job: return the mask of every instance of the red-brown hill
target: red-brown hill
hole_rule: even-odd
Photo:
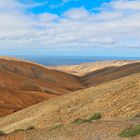
[[[0,115],[3,116],[21,109],[26,107],[51,98],[68,93],[71,91],[73,91],[84,88],[81,83],[79,79],[75,76],[62,72],[55,70],[49,70],[45,67],[37,64],[16,59],[4,57],[0,57],[0,96],[1,94],[0,103]]]

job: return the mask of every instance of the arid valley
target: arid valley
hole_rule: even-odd
[[[140,140],[140,0],[0,0],[0,140]]]
[[[140,61],[102,61],[70,66],[64,66],[48,67],[34,63],[14,58],[6,57],[0,57],[0,116],[1,114],[0,123],[0,140],[121,140],[126,139],[139,140],[140,138],[139,132],[140,128]],[[123,134],[123,131],[131,129],[129,130],[135,131],[131,134]]]

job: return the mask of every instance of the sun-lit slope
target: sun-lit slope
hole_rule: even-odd
[[[54,97],[68,93],[75,90],[82,89],[83,87],[81,83],[78,78],[69,74],[68,74],[54,70],[49,70],[46,68],[40,65],[29,62],[28,62],[14,58],[0,57],[0,109],[0,116],[6,115],[29,106]]]
[[[41,103],[20,111],[13,114],[0,119],[0,129],[6,132],[10,132],[16,129],[22,128],[26,129],[30,126],[34,126],[37,128],[48,128],[52,126],[52,125],[61,124],[66,124],[71,122],[77,118],[88,117],[97,112],[101,113],[103,119],[114,117],[130,118],[135,116],[140,113],[140,74],[138,73],[139,74],[134,74],[130,76],[109,82],[104,84],[79,91],[59,97],[50,100],[46,102]]]
[[[85,86],[90,87],[98,85],[109,81],[121,78],[135,73],[139,73],[140,71],[140,62],[138,62],[136,63],[128,64],[123,66],[115,67],[117,66],[108,67],[95,71],[92,72],[85,75],[80,78],[81,80],[85,85]]]
[[[120,66],[133,63],[140,62],[140,61],[130,60],[115,60],[113,61],[100,61],[88,63],[85,63],[77,65],[63,66],[51,66],[47,67],[50,69],[54,69],[62,71],[73,74],[73,75],[82,76],[91,72],[101,69],[108,67],[115,66]]]
[[[116,119],[112,119],[104,120],[94,121],[91,123],[86,123],[78,125],[72,124],[70,124],[64,125],[48,131],[45,129],[35,129],[33,130],[16,132],[6,136],[0,138],[0,140],[124,140],[124,138],[119,137],[120,132],[121,132],[125,129],[130,128],[139,124],[140,124],[140,119],[136,118],[134,118],[130,120]],[[140,135],[138,135],[132,138],[129,138],[129,140],[138,140],[140,139]]]
[[[25,140],[64,140],[124,140],[124,138],[119,137],[118,134],[123,131],[123,130],[139,124],[140,124],[140,119],[135,119],[137,118],[130,120],[112,119],[104,120],[94,121],[91,123],[79,124],[81,125],[70,124],[59,127],[51,131],[48,131],[48,133],[46,133],[46,130],[40,129],[42,130],[26,131],[23,135],[25,136]],[[128,140],[138,140],[140,139],[140,135],[137,136],[130,139]]]

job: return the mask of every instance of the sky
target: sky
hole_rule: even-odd
[[[136,57],[140,57],[140,0],[4,0],[0,2],[0,55],[58,55],[81,56],[107,56]]]

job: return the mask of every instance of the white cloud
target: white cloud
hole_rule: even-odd
[[[115,2],[113,2],[111,6],[117,10],[139,10],[140,12],[140,4],[139,0],[119,0]]]
[[[67,11],[60,16],[53,14],[49,13],[45,13],[37,15],[29,14],[24,14],[27,7],[32,5],[26,5],[22,4],[15,0],[6,0],[0,3],[0,48],[5,47],[43,47],[48,49],[55,47],[89,47],[87,46],[94,47],[102,47],[107,48],[111,47],[118,48],[140,48],[140,12],[139,8],[140,2],[139,0],[134,1],[120,0],[114,1],[110,3],[104,4],[100,8],[100,13],[92,13],[83,8],[71,9]],[[35,3],[31,6],[36,6],[42,3]]]
[[[70,19],[81,20],[84,18],[88,18],[89,14],[89,13],[86,9],[82,8],[78,8],[76,9],[72,9],[66,12],[65,12],[63,16]]]
[[[58,15],[47,13],[42,14],[38,15],[39,20],[43,22],[49,22],[57,20],[59,17]],[[35,18],[36,18],[36,17],[35,16]]]

